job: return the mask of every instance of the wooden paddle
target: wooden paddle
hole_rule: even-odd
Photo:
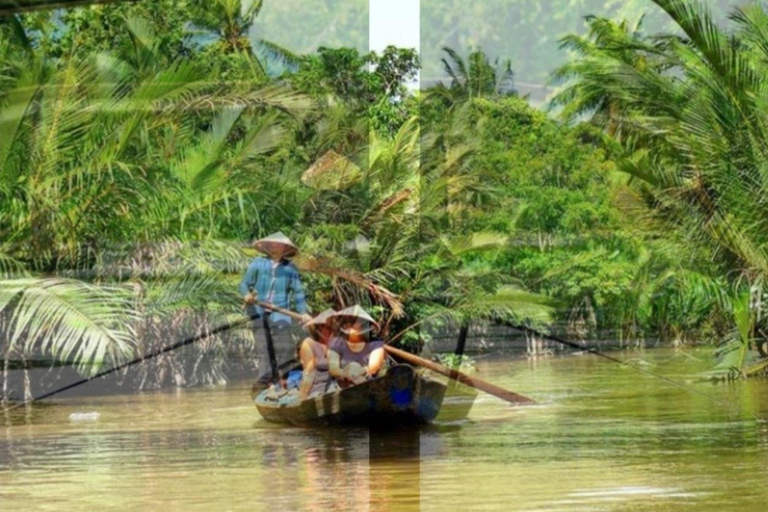
[[[444,366],[437,363],[393,347],[385,344],[385,350],[391,355],[415,365],[423,367],[466,385],[485,392],[513,404],[526,404],[531,405],[537,403],[532,399],[505,389],[478,378],[470,376],[458,371]],[[303,321],[303,316],[295,312],[281,308],[265,302],[257,301],[256,303],[263,308],[285,315],[300,321]]]

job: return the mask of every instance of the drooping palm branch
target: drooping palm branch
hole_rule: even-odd
[[[114,287],[97,287],[79,281],[55,278],[44,279],[32,278],[22,278],[0,281],[0,315],[4,315],[5,337],[7,345],[6,353],[16,350],[32,355],[48,356],[60,361],[71,361],[85,374],[95,374],[104,364],[113,364],[130,355],[133,346],[131,331],[131,296],[128,290]]]

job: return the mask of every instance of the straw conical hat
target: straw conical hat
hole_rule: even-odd
[[[316,316],[310,321],[305,325],[310,327],[314,326],[329,325],[331,318],[335,315],[336,311],[331,308],[324,311]]]
[[[356,305],[347,308],[335,313],[333,316],[337,318],[343,317],[361,319],[367,321],[377,332],[380,328],[378,324],[363,308],[358,305]]]
[[[255,242],[254,245],[255,249],[268,255],[271,251],[269,246],[282,245],[285,249],[284,257],[289,257],[298,253],[298,249],[294,243],[284,234],[281,231],[270,235]]]

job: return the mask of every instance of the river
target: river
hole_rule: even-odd
[[[449,397],[438,420],[432,427],[387,435],[362,429],[308,429],[277,427],[262,421],[249,399],[249,383],[213,388],[124,396],[69,399],[7,414],[0,432],[0,511],[59,510],[194,511],[198,510],[415,511],[467,510],[508,511],[765,511],[768,500],[768,424],[755,418],[768,418],[768,381],[715,384],[692,380],[692,376],[710,366],[709,351],[660,349],[618,354],[645,369],[672,378],[710,396],[703,396],[590,355],[538,359],[492,359],[478,361],[478,376],[537,399],[539,406],[513,407],[479,394],[465,419],[459,413],[469,405],[465,396]]]

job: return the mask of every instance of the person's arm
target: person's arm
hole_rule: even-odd
[[[381,369],[384,365],[386,356],[384,347],[380,346],[373,350],[369,357],[369,362],[367,370],[367,376],[375,376]]]
[[[255,287],[258,270],[255,261],[249,265],[243,278],[239,286],[239,291],[244,300],[248,303],[251,292],[251,289]]]
[[[342,376],[342,372],[340,364],[340,357],[339,353],[331,349],[328,353],[329,371],[330,375],[339,380]]]
[[[304,340],[301,345],[300,352],[300,359],[303,370],[302,378],[299,389],[299,395],[302,400],[306,399],[313,385],[315,372],[315,357],[308,340]]]

